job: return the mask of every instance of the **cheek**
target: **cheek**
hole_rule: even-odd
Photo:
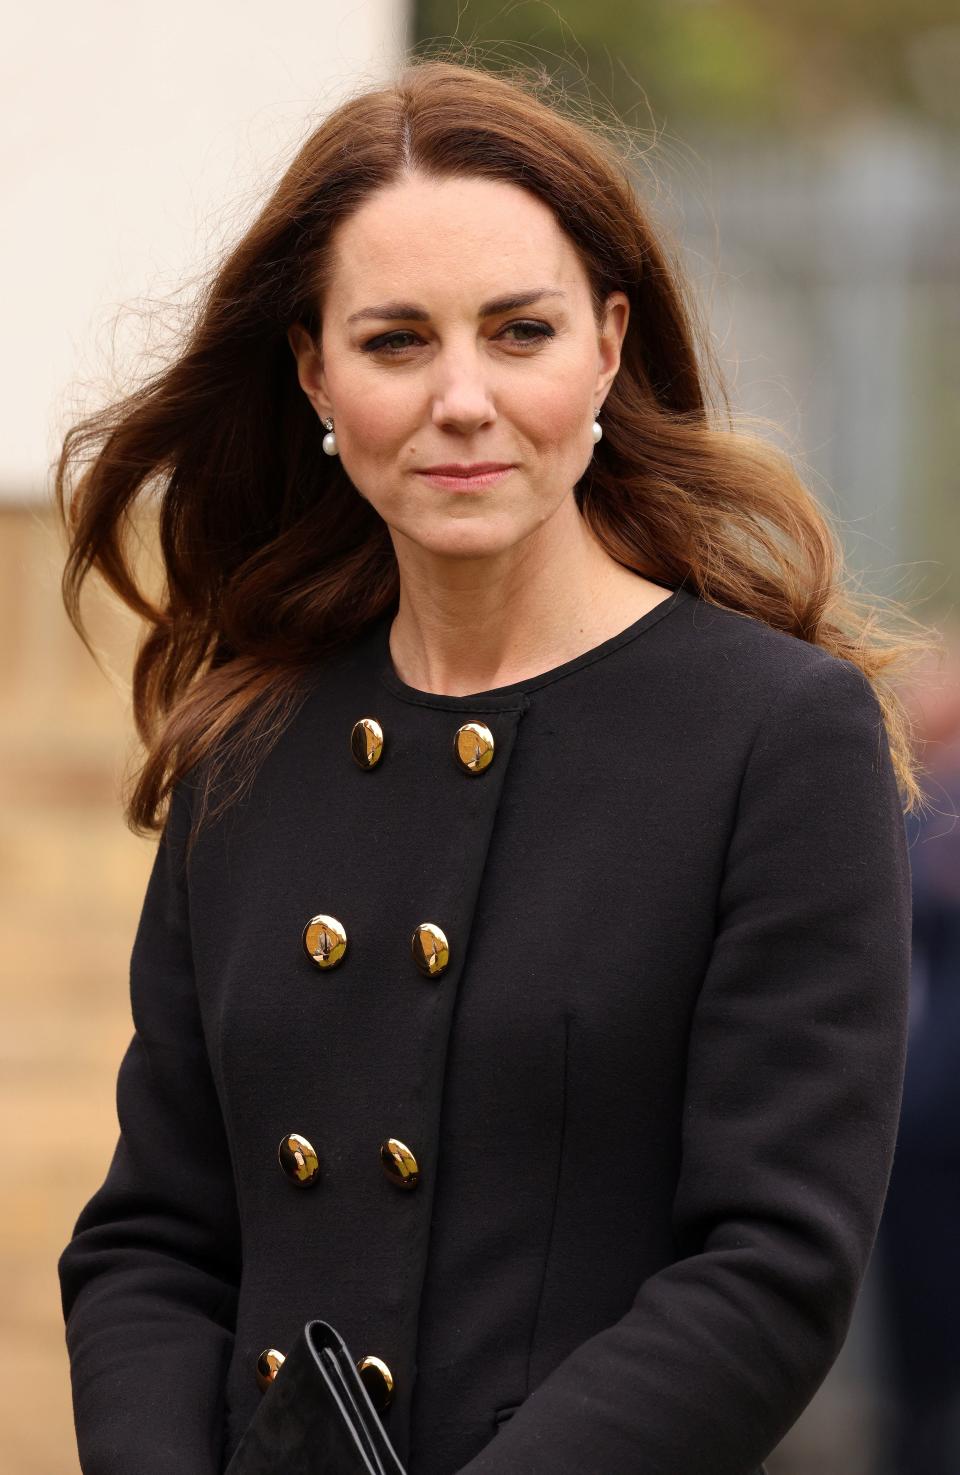
[[[341,445],[356,464],[378,462],[399,452],[423,422],[423,388],[418,389],[413,375],[385,372],[361,361],[331,367],[327,377],[331,399],[337,407],[336,428]]]
[[[593,408],[587,404],[590,386],[581,387],[570,378],[534,382],[531,375],[531,381],[511,399],[509,407],[504,406],[521,432],[536,449],[548,453],[552,451],[559,457],[568,455],[573,445],[583,440],[585,415]]]

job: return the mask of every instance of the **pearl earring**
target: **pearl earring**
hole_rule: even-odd
[[[327,434],[324,435],[322,443],[323,449],[326,454],[330,456],[334,456],[338,454],[338,449],[336,437],[333,428],[333,419],[323,419],[323,423],[327,430]]]
[[[594,443],[599,442],[603,434],[603,430],[598,420],[595,417],[592,427],[592,432]],[[599,414],[599,411],[595,411],[595,416]]]

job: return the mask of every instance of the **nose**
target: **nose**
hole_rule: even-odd
[[[464,431],[472,430],[495,419],[496,414],[488,380],[488,369],[475,349],[460,346],[438,355],[435,361],[436,378],[432,398],[432,422],[439,427],[454,428]]]

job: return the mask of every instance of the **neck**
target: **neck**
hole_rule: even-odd
[[[390,655],[400,679],[421,690],[455,696],[511,684],[557,666],[619,632],[668,596],[668,591],[615,561],[600,545],[581,516],[571,495],[569,503],[523,542],[489,559],[442,558],[407,540],[396,540],[400,577],[400,602],[390,633]]]

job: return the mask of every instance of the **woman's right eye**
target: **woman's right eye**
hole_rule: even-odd
[[[397,346],[391,341],[400,338],[409,338],[416,339],[416,335],[408,331],[398,330],[392,333],[377,336],[363,345],[364,351],[369,352],[384,350],[388,352],[399,352],[408,345],[404,344]]]

